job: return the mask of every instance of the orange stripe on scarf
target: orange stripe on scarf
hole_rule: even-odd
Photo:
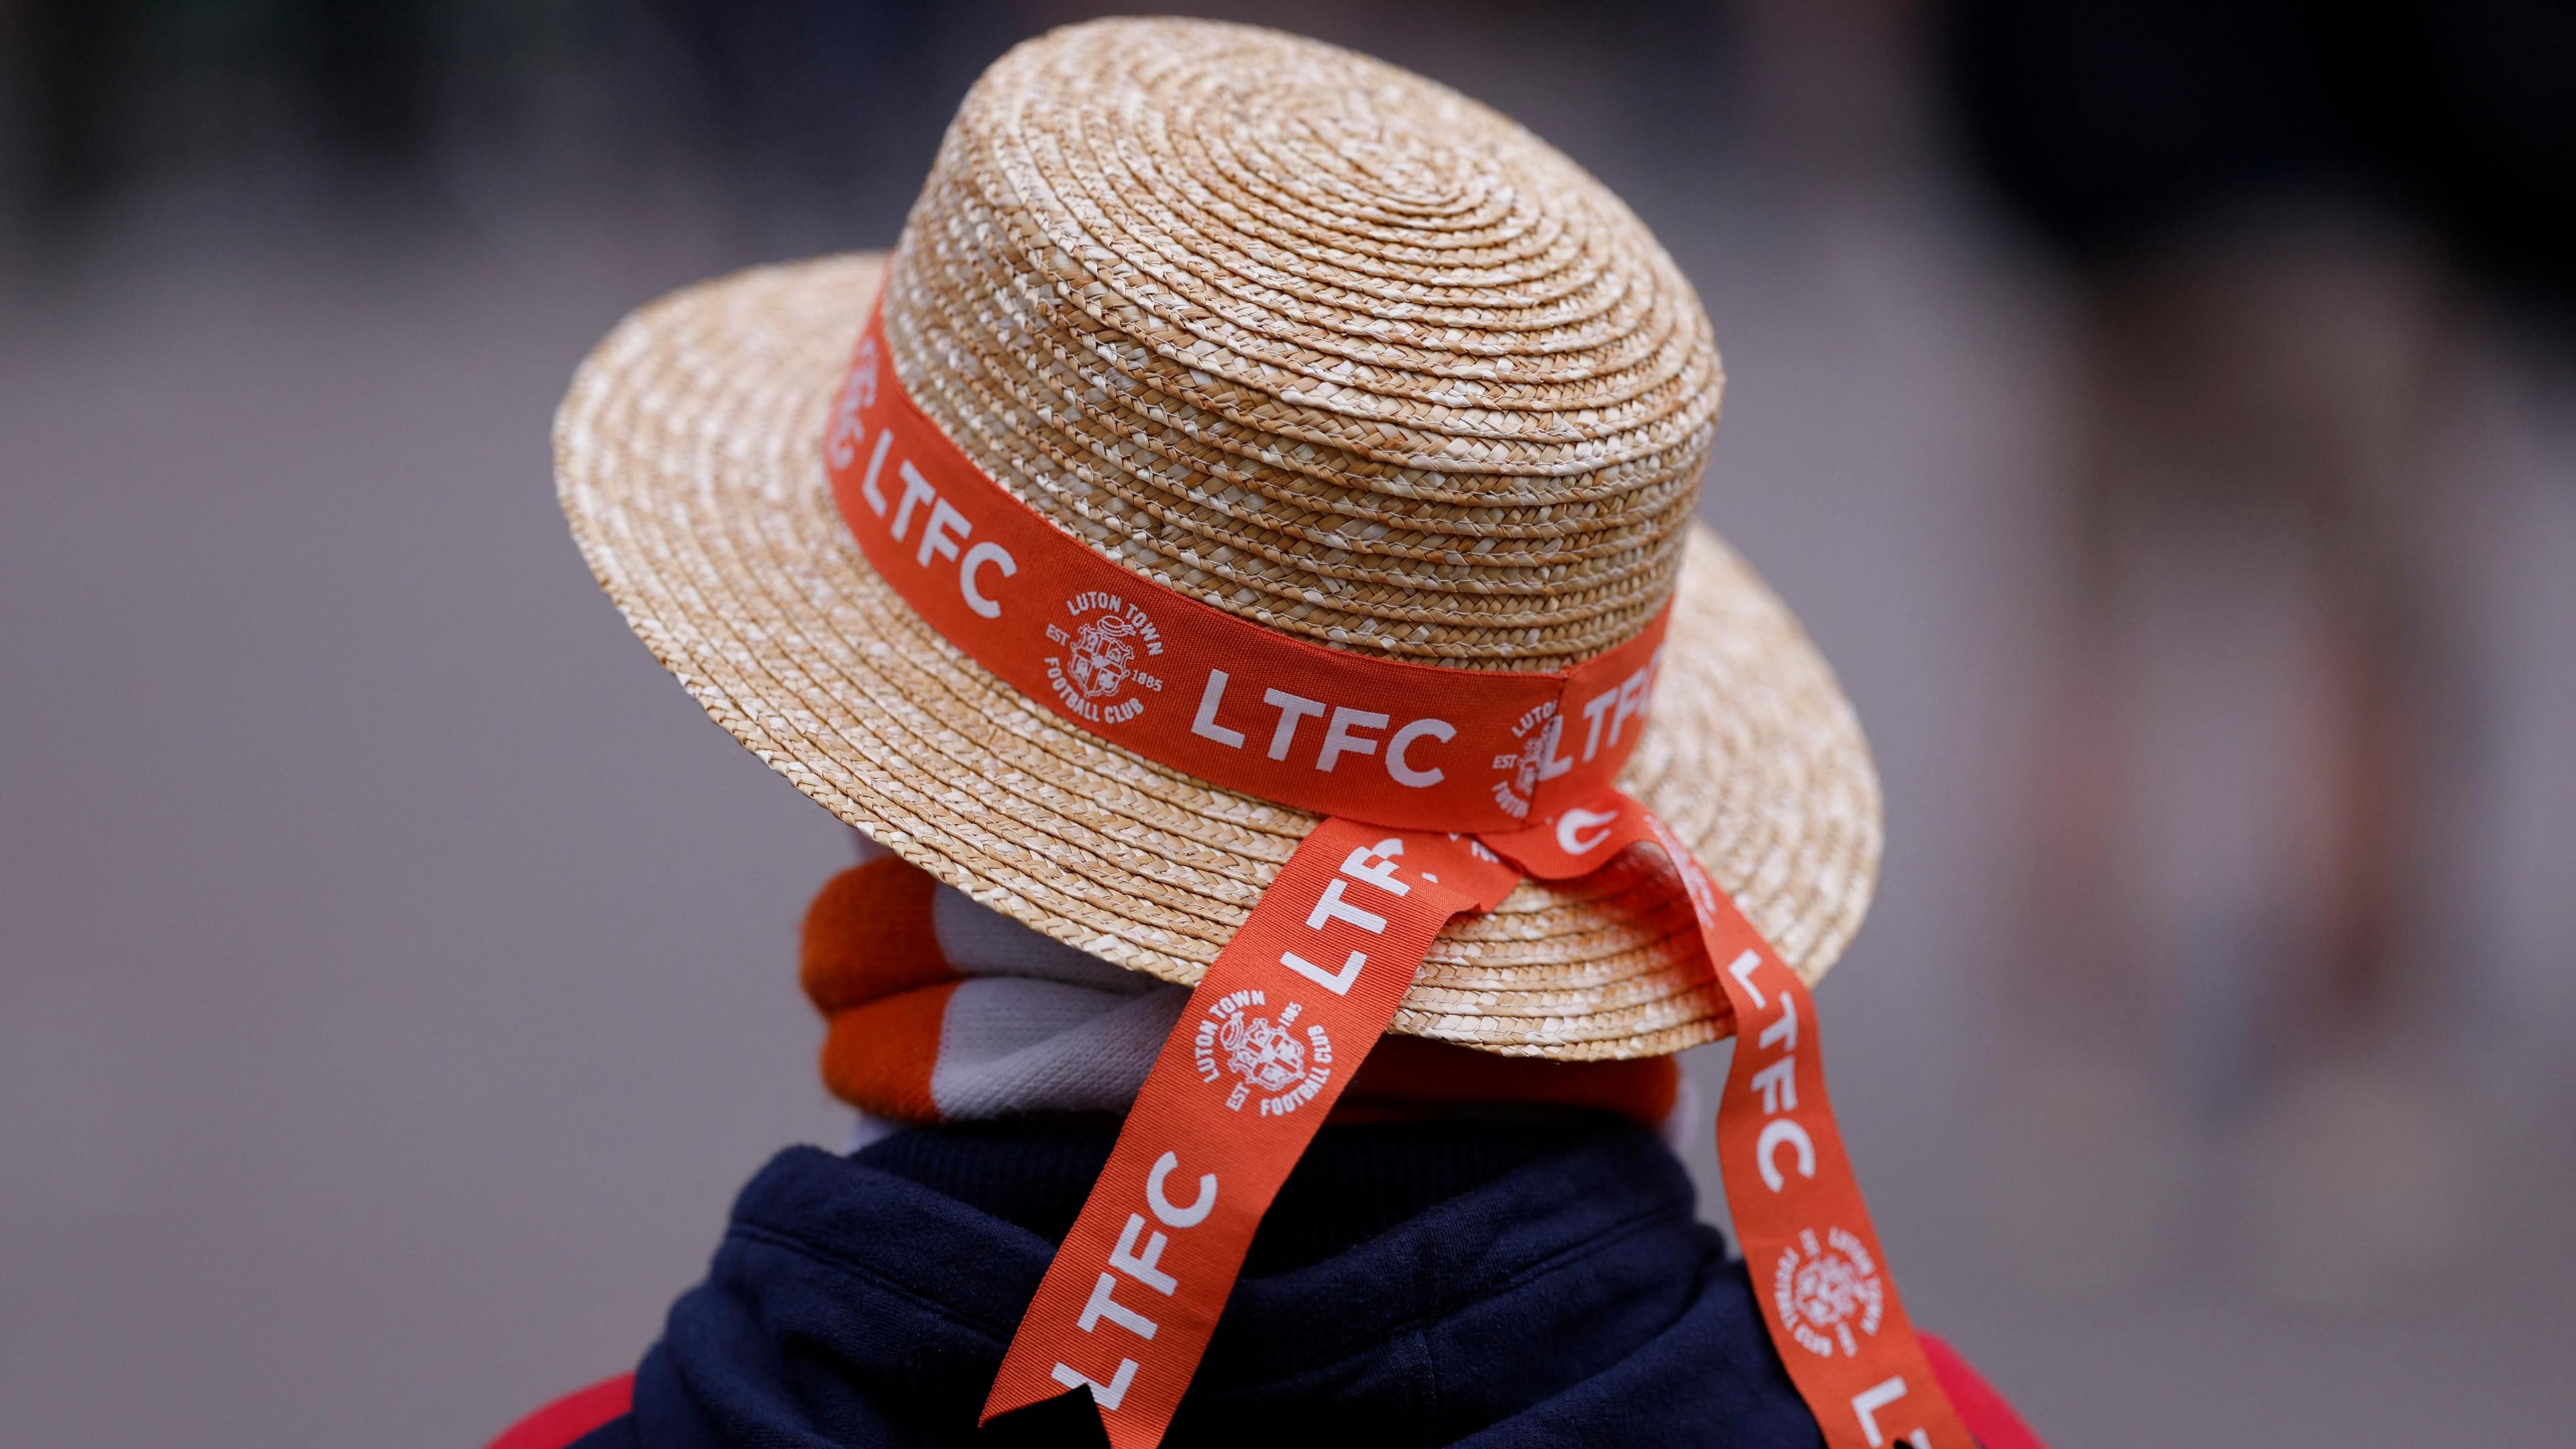
[[[916,1123],[945,1121],[932,1092],[950,1003],[965,977],[942,948],[934,906],[939,890],[933,877],[898,858],[887,857],[847,870],[825,885],[806,914],[800,973],[805,992],[828,1023],[821,1056],[825,1085],[838,1098],[877,1117]],[[1489,1053],[1413,1037],[1388,1037],[1368,1058],[1334,1113],[1334,1121],[1416,1118],[1487,1106],[1565,1106],[1606,1111],[1649,1125],[1662,1125],[1678,1101],[1680,1075],[1672,1057],[1596,1062],[1562,1062]],[[1006,963],[977,968],[979,978],[1008,979],[1012,974]]]
[[[800,979],[806,994],[829,1023],[820,1055],[824,1083],[835,1096],[875,1115],[914,1123],[940,1121],[931,1090],[947,1003],[958,983],[939,946],[931,906],[935,879],[900,859],[888,857],[845,871],[826,884],[807,911],[800,952]]]

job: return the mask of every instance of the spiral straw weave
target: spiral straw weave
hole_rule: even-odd
[[[1877,783],[1855,720],[1824,663],[1777,599],[1692,516],[1721,381],[1705,315],[1665,253],[1606,189],[1509,120],[1431,83],[1352,53],[1250,27],[1186,21],[1104,21],[1059,30],[1005,55],[968,95],[889,268],[868,256],[761,269],[680,292],[628,318],[584,363],[556,421],[558,490],[588,562],[638,633],[719,722],[811,797],[969,895],[1098,956],[1191,983],[1244,920],[1314,817],[1224,790],[1106,743],[1012,691],[933,631],[866,565],[832,504],[819,453],[824,419],[854,337],[881,285],[897,374],[921,408],[997,481],[1106,556],[1220,607],[1338,648],[1464,667],[1559,669],[1632,637],[1669,598],[1675,605],[1653,717],[1621,785],[1667,819],[1789,962],[1813,979],[1840,953],[1868,903],[1879,847]],[[1512,1052],[1574,1058],[1660,1054],[1724,1034],[1726,1012],[1670,878],[1641,868],[1551,887],[1533,882],[1435,942],[1395,1029]]]
[[[1247,27],[1164,20],[1080,25],[1018,48],[990,69],[967,97],[908,222],[888,286],[886,334],[899,376],[927,414],[1006,487],[1106,554],[1215,605],[1341,648],[1460,666],[1547,670],[1575,664],[1634,635],[1670,596],[1719,404],[1720,366],[1699,300],[1645,228],[1600,184],[1510,120],[1424,79],[1337,48]]]

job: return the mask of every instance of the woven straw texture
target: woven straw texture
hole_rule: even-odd
[[[1510,121],[1428,82],[1344,51],[1243,26],[1117,20],[1058,30],[1003,57],[970,93],[907,226],[896,263],[858,255],[751,271],[674,294],[628,318],[584,363],[556,421],[558,491],[589,565],[639,634],[718,722],[811,797],[972,897],[1103,958],[1191,983],[1242,922],[1314,817],[1213,787],[1101,741],[1010,690],[933,632],[869,568],[833,507],[820,454],[826,413],[867,308],[884,288],[889,349],[906,390],[985,471],[1078,539],[1167,586],[1327,646],[1460,667],[1555,670],[1632,637],[1670,597],[1676,603],[1653,718],[1622,785],[1669,820],[1787,961],[1813,980],[1839,955],[1867,906],[1880,846],[1877,785],[1857,723],[1823,662],[1776,598],[1691,514],[1720,391],[1717,358],[1699,302],[1642,226],[1600,185]],[[1670,875],[1643,868],[1555,888],[1531,884],[1440,939],[1395,1020],[1396,1030],[1511,1052],[1580,1059],[1661,1054],[1723,1035],[1727,1014]]]
[[[1211,603],[1336,646],[1456,665],[1555,670],[1633,636],[1670,594],[1718,407],[1719,363],[1699,301],[1648,232],[1606,189],[1510,120],[1422,79],[1343,50],[1247,27],[1146,20],[1073,27],[1013,51],[968,95],[908,223],[888,287],[886,335],[897,371],[924,412],[1004,485],[1094,547]]]

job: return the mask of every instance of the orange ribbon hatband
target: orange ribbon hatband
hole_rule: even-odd
[[[1832,1449],[1974,1449],[1931,1370],[1886,1270],[1826,1096],[1809,993],[1661,821],[1615,789],[1616,774],[1644,731],[1665,619],[1616,649],[1557,674],[1461,670],[1330,651],[1217,609],[1130,571],[1068,535],[988,478],[904,396],[872,315],[824,440],[834,498],[868,560],[929,624],[1005,682],[1093,734],[1218,785],[1323,814],[1204,976],[1149,1073],[1104,1169],[1010,1344],[982,1417],[1086,1389],[1116,1449],[1158,1446],[1198,1365],[1264,1211],[1399,1006],[1435,936],[1460,912],[1490,910],[1527,875],[1553,880],[1590,875],[1636,847],[1662,850],[1689,898],[1739,1039],[1715,1129],[1729,1199],[1768,1330]]]
[[[872,316],[826,433],[826,456],[837,504],[869,562],[933,628],[1019,692],[1099,737],[1223,787],[1301,809],[1444,833],[1515,829],[1609,786],[1641,736],[1666,620],[1660,613],[1638,636],[1570,670],[1547,673],[1460,669],[1362,656],[1298,639],[1162,586],[1079,543],[985,475],[907,397],[886,358],[881,317]]]

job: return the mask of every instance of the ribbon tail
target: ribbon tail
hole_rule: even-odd
[[[1815,1011],[1805,982],[1779,958],[1664,821],[1630,801],[1652,839],[1672,861],[1690,897],[1715,978],[1736,1017],[1736,1045],[1715,1126],[1721,1169],[1741,1248],[1771,1338],[1833,1449],[1876,1449],[1896,1443],[1919,1449],[1977,1449],[1922,1349],[1889,1271],[1843,1144],[1827,1091]]]
[[[1105,1166],[1011,1341],[979,1422],[1075,1390],[1088,1390],[1115,1449],[1156,1449],[1199,1363],[1258,1225],[1275,1194],[1391,1020],[1435,936],[1453,915],[1499,900],[1521,876],[1468,840],[1325,819],[1305,838],[1199,983],[1147,1076]]]
[[[1733,1016],[1736,1045],[1716,1119],[1717,1149],[1728,1201],[1765,1326],[1792,1380],[1818,1421],[1829,1449],[1976,1449],[1921,1347],[1888,1270],[1835,1122],[1825,1084],[1815,1011],[1805,983],[1776,954],[1668,825],[1623,792],[1605,791],[1555,810],[1540,823],[1485,842],[1542,879],[1566,879],[1598,871],[1631,847],[1652,846],[1668,857],[1691,904],[1717,989]]]

